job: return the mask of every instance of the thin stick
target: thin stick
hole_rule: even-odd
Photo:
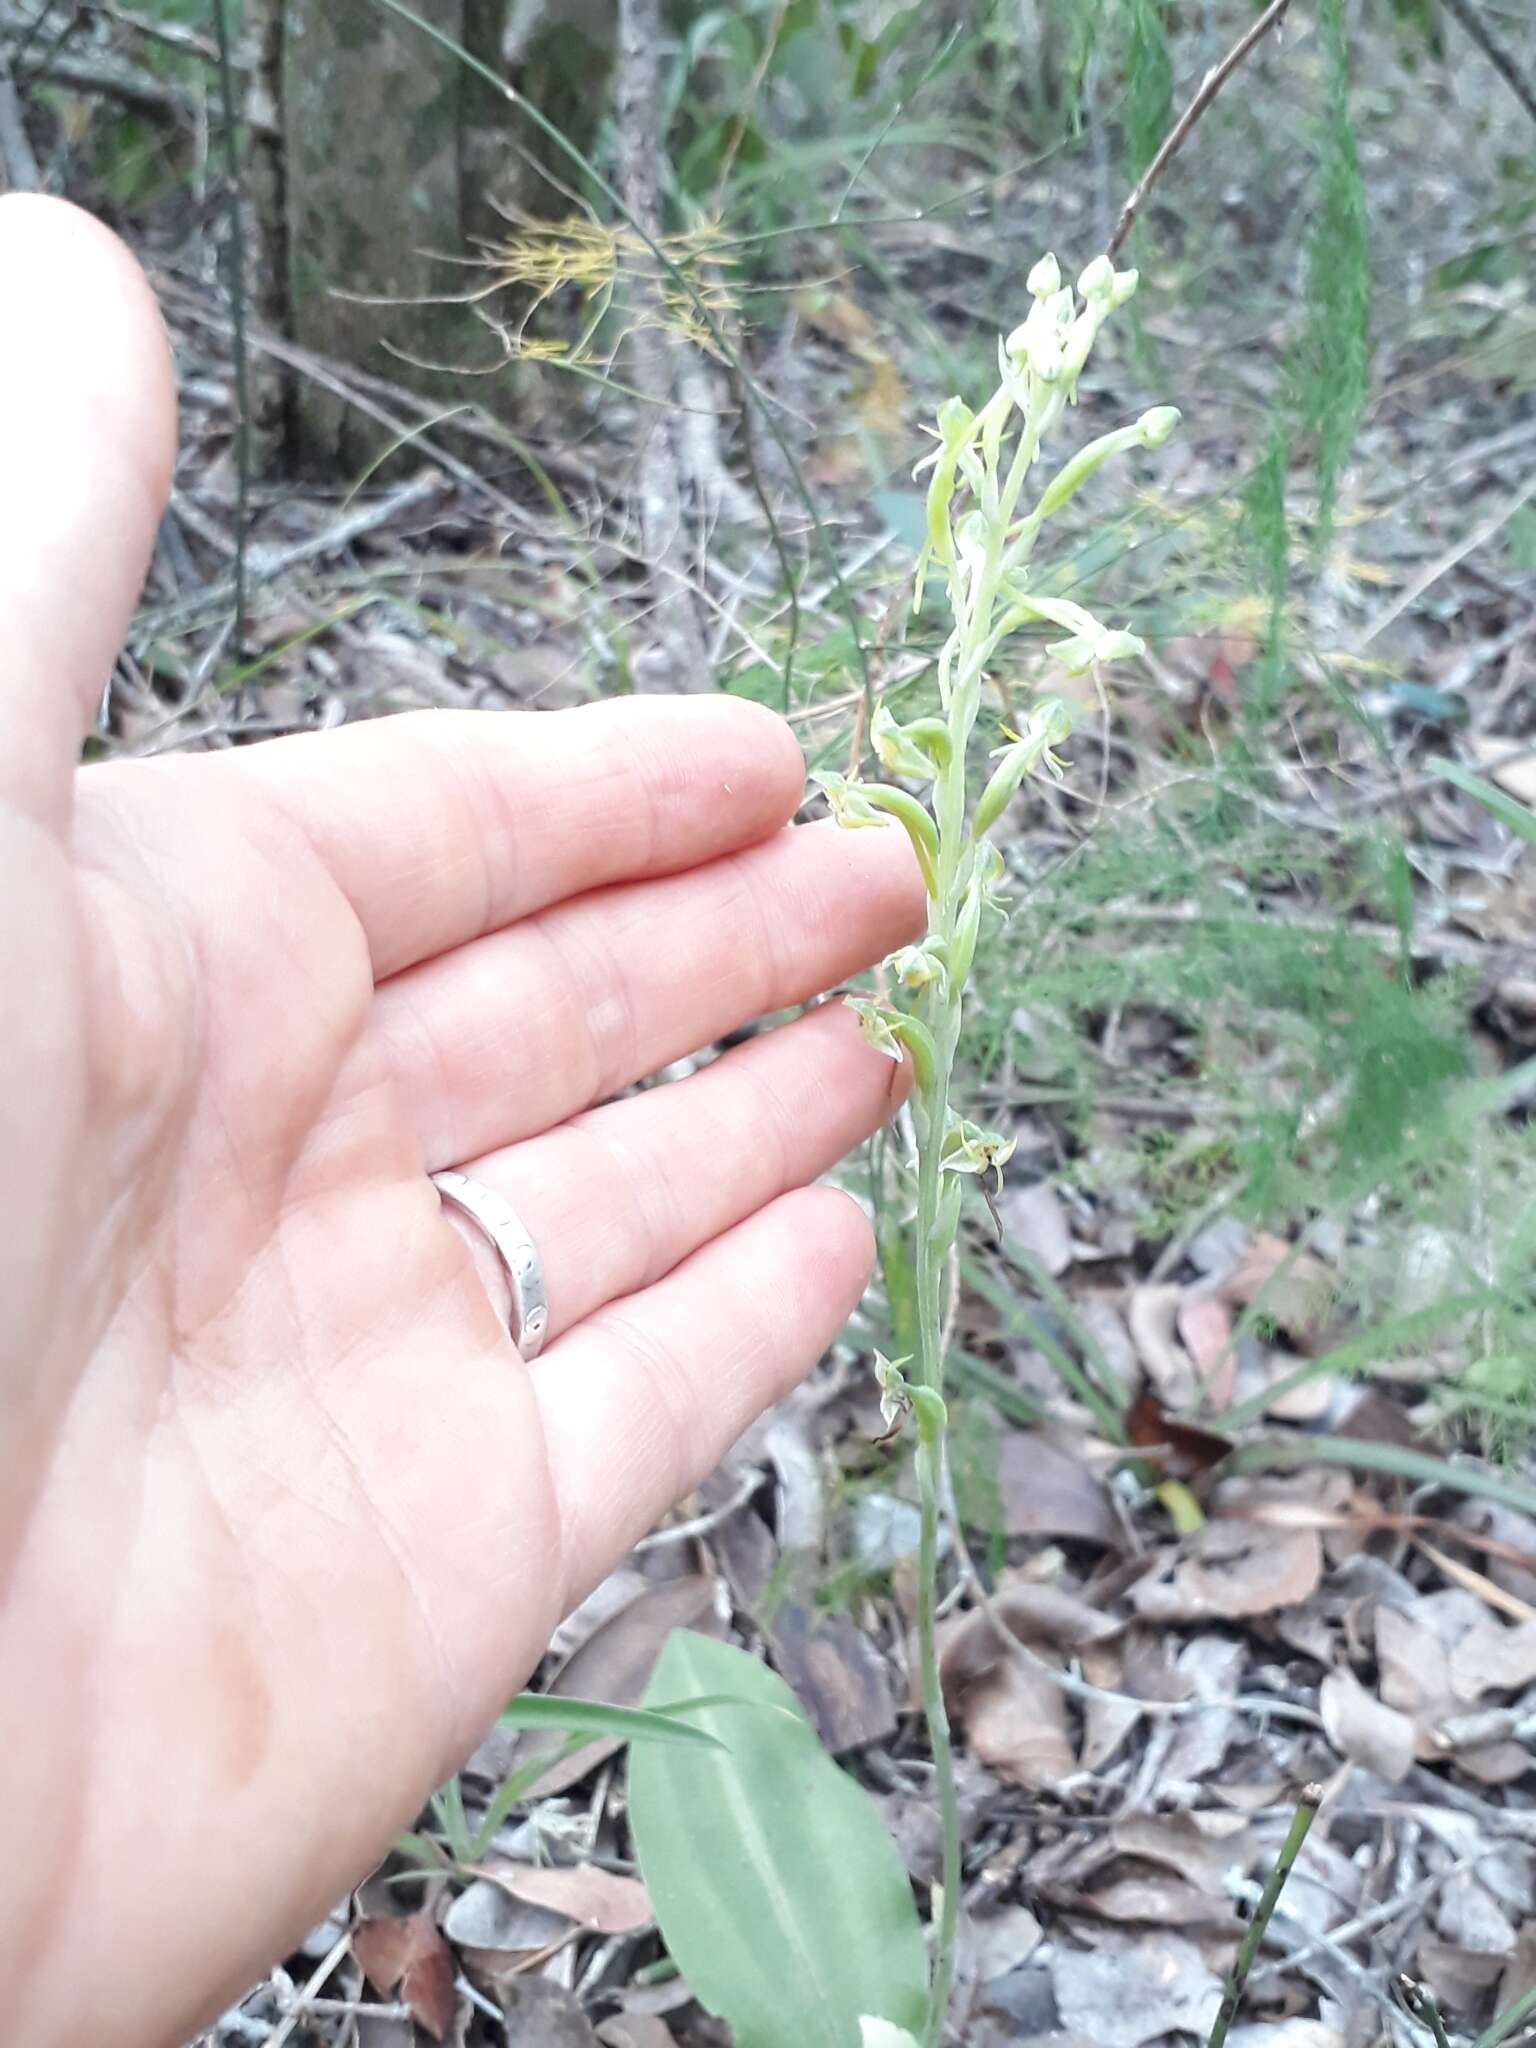
[[[1532,119],[1536,122],[1536,87],[1527,79],[1513,55],[1495,37],[1479,8],[1470,0],[1444,0],[1445,9],[1456,18],[1470,38],[1475,42],[1493,67],[1503,78]]]
[[[1275,1865],[1266,1882],[1228,1978],[1206,2048],[1223,2048],[1273,1912],[1322,1802],[1323,1787],[1311,1783],[1302,1790],[1294,1816]]]
[[[193,118],[194,108],[189,94],[179,88],[116,64],[59,51],[44,53],[27,64],[28,77],[47,77],[79,91],[100,93],[151,114],[170,117],[185,124]],[[0,40],[17,32],[7,23],[0,20]]]
[[[1420,572],[1394,600],[1353,642],[1350,652],[1357,655],[1390,624],[1419,601],[1432,585],[1463,560],[1486,544],[1536,493],[1536,474],[1533,474],[1473,530]]]
[[[1258,43],[1278,24],[1287,11],[1291,0],[1271,0],[1271,4],[1217,64],[1206,73],[1185,111],[1165,139],[1122,208],[1104,252],[1113,259],[1122,248],[1148,194],[1187,139],[1190,132],[1231,76]]]
[[[228,186],[229,282],[232,319],[232,359],[235,387],[237,492],[234,535],[232,649],[237,663],[244,659],[247,600],[247,559],[252,459],[251,428],[251,396],[246,325],[246,260],[243,193],[234,75],[233,34],[229,0],[219,0],[215,10],[219,87]]]

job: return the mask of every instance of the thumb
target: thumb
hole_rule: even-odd
[[[0,199],[0,625],[6,652],[0,667],[0,800],[59,833],[66,826],[78,752],[138,594],[169,487],[175,440],[174,385],[166,336],[144,275],[121,242],[91,217],[61,200],[13,195]]]

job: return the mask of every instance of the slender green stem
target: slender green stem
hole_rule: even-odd
[[[925,1716],[934,1766],[936,1795],[942,1831],[941,1894],[932,1961],[926,2048],[940,2048],[953,1980],[961,1885],[961,1842],[952,1745],[935,1640],[937,1562],[943,1446],[939,1430],[923,1428],[917,1453],[920,1505],[918,1634]]]
[[[1536,2011],[1536,1987],[1533,1987],[1495,2018],[1473,2044],[1473,2048],[1497,2048],[1522,2026]]]
[[[1399,1981],[1403,2002],[1409,2013],[1429,2030],[1437,2048],[1451,2048],[1448,2033],[1437,2003],[1428,1987],[1404,1975]]]
[[[1229,1975],[1205,2048],[1223,2048],[1272,1915],[1322,1802],[1322,1787],[1308,1784],[1301,1793],[1295,1814],[1275,1865],[1269,1875]]]

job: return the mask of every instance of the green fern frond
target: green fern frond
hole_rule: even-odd
[[[1326,545],[1341,471],[1351,450],[1368,391],[1371,290],[1366,199],[1360,173],[1350,103],[1350,62],[1341,0],[1320,0],[1318,17],[1325,63],[1324,107],[1321,125],[1320,204],[1308,247],[1307,323],[1295,364],[1301,429],[1316,436],[1317,546]]]

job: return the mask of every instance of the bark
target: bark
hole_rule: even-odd
[[[649,404],[640,424],[637,478],[642,552],[653,583],[653,625],[672,687],[686,691],[710,690],[714,683],[690,587],[667,573],[668,563],[685,562],[676,372],[679,345],[664,326],[642,320],[627,343],[630,381]],[[659,0],[619,0],[614,86],[615,120],[620,144],[622,196],[631,214],[653,238],[661,234],[659,62]]]
[[[283,0],[243,0],[246,147],[244,188],[247,216],[246,245],[246,293],[251,325],[283,337],[292,333],[288,270],[288,237],[283,139],[280,115],[284,21]],[[267,471],[284,464],[290,453],[294,432],[293,381],[274,359],[254,349],[250,365],[252,453],[257,470]]]
[[[441,302],[465,291],[475,274],[465,268],[465,125],[509,118],[510,109],[473,76],[458,55],[366,0],[287,0],[280,62],[288,330],[308,350],[453,398],[465,380],[451,373],[495,359],[487,337],[465,308]],[[376,451],[377,433],[329,393],[304,383],[297,393],[298,454],[311,464],[352,470]],[[484,0],[417,0],[417,12],[456,43],[483,39]],[[483,379],[473,396],[488,396]]]

